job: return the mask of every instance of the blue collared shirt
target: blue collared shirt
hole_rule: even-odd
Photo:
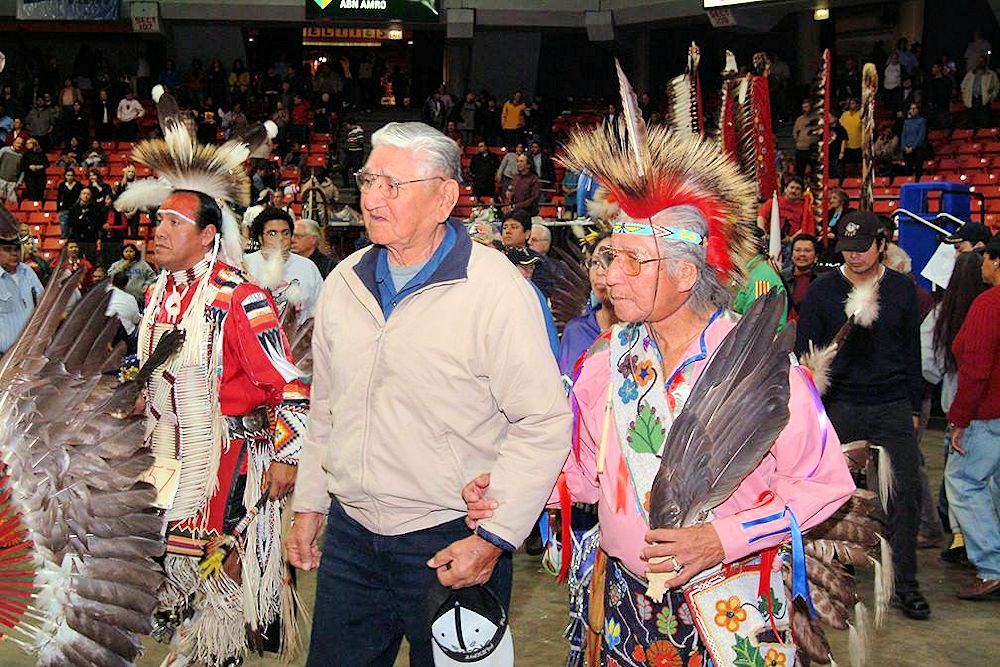
[[[406,297],[423,287],[441,264],[450,251],[455,247],[457,235],[454,227],[446,223],[444,238],[431,257],[420,270],[405,286],[397,290],[392,277],[388,261],[388,250],[383,247],[377,250],[378,255],[375,270],[375,280],[377,285],[379,302],[384,316],[387,321],[396,306]]]
[[[0,270],[0,354],[4,354],[17,340],[34,311],[36,300],[41,297],[43,287],[33,270],[23,263],[19,263],[16,271],[13,275],[5,270]]]

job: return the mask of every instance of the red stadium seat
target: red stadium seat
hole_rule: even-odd
[[[951,137],[953,141],[966,141],[972,139],[973,135],[973,130],[966,128],[959,128],[954,130]]]
[[[1000,128],[996,127],[992,127],[988,128],[979,128],[975,131],[974,136],[977,140],[982,139],[995,139],[1000,137]]]

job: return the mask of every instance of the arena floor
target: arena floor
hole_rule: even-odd
[[[975,603],[959,601],[954,595],[959,583],[971,576],[971,572],[939,561],[937,548],[920,551],[920,578],[924,592],[932,607],[931,620],[923,622],[911,621],[895,611],[891,612],[885,629],[874,638],[870,664],[885,667],[972,667],[998,664],[995,626],[1000,610],[1000,597],[990,601]],[[515,579],[512,615],[517,667],[562,667],[565,658],[566,644],[562,637],[565,621],[565,589],[556,585],[552,577],[539,566],[536,558],[520,553],[515,557]],[[942,431],[931,429],[923,438],[922,446],[928,465],[932,486],[936,489],[942,474],[941,449]],[[0,667],[28,667],[35,662],[12,645],[0,645]],[[166,653],[165,647],[147,639],[147,652],[137,663],[144,667],[157,667]],[[850,665],[846,647],[846,633],[831,632],[830,637],[839,665]],[[300,578],[300,590],[307,606],[312,605],[315,576],[309,575]],[[246,664],[253,667],[278,667],[283,664],[277,659],[251,658]],[[405,644],[395,667],[408,667]],[[304,665],[304,655],[292,665]],[[864,585],[863,590],[870,594],[870,586]]]

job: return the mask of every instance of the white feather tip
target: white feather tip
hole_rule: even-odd
[[[278,133],[278,127],[274,122],[270,120],[266,120],[263,124],[266,130],[268,136],[272,139],[276,138]]]
[[[154,102],[159,102],[160,99],[165,92],[165,88],[161,84],[157,84],[152,88],[151,93],[152,98]]]
[[[845,304],[845,314],[849,317],[853,316],[855,324],[864,328],[870,328],[879,317],[878,283],[865,283],[854,286],[847,298]]]

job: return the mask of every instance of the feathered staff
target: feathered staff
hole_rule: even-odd
[[[829,172],[829,134],[831,67],[830,52],[827,48],[823,53],[822,62],[815,79],[813,89],[812,109],[809,119],[809,133],[820,138],[811,148],[810,153],[812,170],[807,182],[807,187],[811,193],[814,206],[814,220],[823,222],[817,225],[821,240],[825,237],[829,222],[827,218],[829,195],[828,183],[825,177]]]
[[[717,349],[704,369],[683,409],[671,427],[662,450],[660,467],[652,486],[650,497],[650,527],[654,529],[691,526],[706,521],[710,512],[732,494],[745,477],[759,465],[789,420],[789,353],[793,341],[792,326],[776,336],[777,326],[784,308],[783,297],[773,289],[765,297],[758,299]],[[665,583],[673,573],[650,573],[648,594],[659,602],[665,591]]]
[[[667,123],[678,132],[703,136],[704,130],[698,69],[700,61],[700,50],[693,41],[689,49],[685,73],[670,80],[667,85],[666,90],[668,98],[666,112]]]
[[[862,167],[861,190],[859,204],[859,210],[869,211],[873,210],[873,192],[875,156],[874,151],[876,108],[876,97],[878,90],[878,73],[873,63],[866,63],[863,68],[862,73]]]

